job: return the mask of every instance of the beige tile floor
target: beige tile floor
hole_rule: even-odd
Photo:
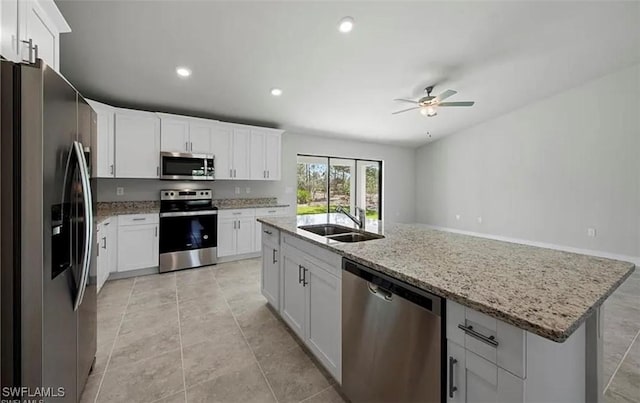
[[[297,342],[287,328],[269,309],[259,290],[260,260],[252,259],[199,269],[107,282],[98,298],[98,348],[95,367],[82,396],[82,402],[242,402],[344,402],[332,379]],[[640,273],[635,273],[612,297],[605,306],[605,380],[608,385],[604,399],[608,403],[640,402],[640,342],[637,337],[640,330]]]
[[[332,379],[297,342],[286,327],[269,309],[259,290],[260,260],[254,259],[199,269],[107,282],[98,297],[98,346],[96,364],[83,393],[81,402],[343,402]]]
[[[605,319],[604,330],[604,361],[605,403],[619,403],[640,402],[640,286],[640,271],[636,270],[609,299],[605,304],[604,315]]]

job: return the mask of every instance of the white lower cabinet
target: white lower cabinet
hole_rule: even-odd
[[[269,217],[287,216],[287,207],[270,207],[268,208],[255,208],[255,215],[256,219],[260,218]],[[257,253],[261,250],[262,240],[262,236],[263,232],[261,223],[256,221],[255,224],[255,239],[254,248]]]
[[[499,367],[495,364],[460,346],[448,340],[447,346],[448,352],[447,362],[448,368],[447,381],[447,402],[462,402],[524,402],[524,380]]]
[[[280,315],[283,319],[339,383],[341,381],[341,258],[337,255],[305,242],[294,240],[288,235],[277,237],[278,230],[263,225],[262,266],[262,292],[272,305],[279,308]],[[271,301],[278,294],[280,304],[275,304]],[[278,277],[280,280],[276,287],[275,281]]]
[[[341,367],[341,280],[318,266],[308,263],[302,267],[306,270],[304,275],[306,296],[305,306],[306,310],[306,341],[307,345],[317,357],[337,379],[341,379],[340,373]]]
[[[585,396],[585,325],[580,326],[566,341],[559,343],[546,339],[474,310],[448,300],[446,329],[447,339],[447,391],[447,402],[464,402],[468,403],[483,402],[533,403],[544,402],[585,402]]]
[[[299,255],[292,253],[284,253],[282,271],[283,275],[282,286],[282,307],[281,314],[284,320],[301,339],[305,340],[305,289],[302,282],[304,274],[302,270],[303,259]]]
[[[117,271],[117,217],[109,217],[101,222],[97,227],[97,265],[96,269],[97,287],[98,291],[100,290],[108,278],[110,273]]]
[[[158,214],[136,214],[134,215],[124,215],[118,217],[118,226],[117,271],[119,272],[154,267],[158,267],[159,251],[159,219]]]
[[[239,209],[237,210],[221,210],[218,215],[218,240],[217,253],[218,257],[222,257],[247,254],[255,252],[255,213],[254,209]]]
[[[262,249],[262,259],[261,292],[272,306],[279,311],[279,285],[280,281],[279,258],[279,246],[264,242],[265,244]]]

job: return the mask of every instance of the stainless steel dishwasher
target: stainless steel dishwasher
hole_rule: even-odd
[[[347,259],[343,259],[342,292],[342,390],[353,403],[367,402],[444,402],[443,383],[443,327],[444,304],[441,298],[408,285]]]

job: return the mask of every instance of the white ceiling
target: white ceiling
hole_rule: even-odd
[[[396,2],[351,2],[73,1],[57,1],[73,32],[61,37],[62,73],[87,96],[117,104],[250,123],[262,123],[293,131],[411,146],[427,142],[427,131],[435,138],[446,135],[629,65],[640,62],[640,2]],[[475,100],[474,108],[443,108],[435,118],[425,118],[416,111],[395,116],[390,113],[408,106],[391,101],[396,97],[416,97],[430,83],[437,83],[435,93],[451,88],[460,92],[448,100]],[[348,15],[355,19],[355,29],[347,36],[337,31],[338,20]],[[193,76],[185,81],[174,74],[177,64],[191,67]],[[270,87],[282,87],[284,94],[277,99],[270,95]]]

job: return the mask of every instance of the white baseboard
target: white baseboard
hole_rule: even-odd
[[[607,252],[573,247],[548,243],[521,239],[504,236],[482,233],[432,225],[428,224],[421,224],[429,228],[454,233],[479,237],[489,239],[507,242],[539,247],[558,250],[575,253],[624,261],[633,263],[637,266],[640,266],[640,257],[616,254]]]

